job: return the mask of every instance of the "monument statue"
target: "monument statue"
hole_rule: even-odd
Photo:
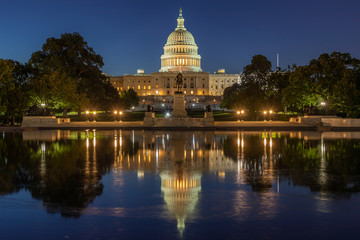
[[[147,112],[152,112],[153,110],[151,106],[152,105],[147,105]]]
[[[178,91],[175,93],[182,93],[181,90],[183,83],[182,77],[183,79],[183,77],[181,73],[179,72],[177,76],[176,77],[176,86],[178,87]]]

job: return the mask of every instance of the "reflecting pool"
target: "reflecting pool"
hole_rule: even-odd
[[[198,132],[113,130],[109,131],[69,131],[51,130],[45,131],[1,132],[0,137],[0,239],[221,239],[275,239],[341,239],[357,238],[360,232],[360,132],[222,132],[202,131]]]

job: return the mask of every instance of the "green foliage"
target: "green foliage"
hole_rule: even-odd
[[[267,58],[261,55],[257,55],[252,58],[251,64],[244,67],[244,75],[242,79],[241,85],[236,84],[224,90],[224,97],[221,106],[224,108],[239,109],[243,109],[247,110],[248,119],[255,119],[259,117],[263,109],[267,109],[278,110],[282,108],[281,101],[281,93],[283,88],[287,85],[289,73],[287,72],[271,72],[271,62],[267,60]]]
[[[14,79],[12,73],[15,67],[13,61],[0,59],[0,114],[4,114],[7,108],[8,101],[7,96],[8,92],[14,88]]]
[[[129,109],[134,106],[137,106],[139,103],[139,97],[137,93],[132,89],[128,89],[130,90],[125,90],[121,92],[120,97],[120,102],[122,109]]]
[[[21,118],[28,109],[30,101],[29,93],[28,78],[29,70],[27,65],[23,65],[18,62],[10,60],[0,60],[0,67],[2,72],[1,77],[0,83],[1,87],[0,92],[0,112],[2,115],[2,120],[6,122],[10,120],[13,125],[15,122],[15,118]]]
[[[292,110],[307,113],[319,113],[323,106],[320,105],[321,102],[325,102],[327,106],[323,110],[327,113],[342,113],[348,116],[356,116],[359,112],[360,71],[359,68],[360,60],[351,57],[349,53],[344,53],[334,52],[331,54],[321,54],[318,59],[311,60],[309,65],[297,68],[290,75],[290,79],[289,86],[283,90],[283,104]]]
[[[119,101],[119,96],[106,77],[100,70],[103,66],[103,61],[101,56],[97,54],[87,43],[79,33],[65,33],[59,38],[48,38],[40,51],[33,53],[29,62],[33,69],[30,80],[33,87],[33,97],[38,105],[40,101],[44,101],[52,110],[65,112],[75,109],[80,113],[81,109],[89,108],[106,110],[111,105]]]

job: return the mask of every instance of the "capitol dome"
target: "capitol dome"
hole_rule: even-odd
[[[177,20],[177,26],[175,30],[170,34],[164,47],[164,53],[161,57],[161,67],[160,72],[179,72],[183,71],[202,72],[200,63],[201,57],[198,53],[198,48],[196,44],[193,36],[184,26],[184,19],[182,16],[182,11],[180,8],[179,16]]]

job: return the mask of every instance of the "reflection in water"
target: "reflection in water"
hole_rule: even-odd
[[[224,184],[233,183],[233,195],[228,199],[220,199],[224,206],[224,211],[231,211],[236,218],[244,220],[255,214],[263,219],[272,219],[280,212],[278,202],[281,182],[308,187],[314,194],[316,211],[323,213],[331,212],[329,200],[332,196],[349,197],[360,190],[360,182],[357,176],[360,175],[360,133],[336,133],[294,132],[289,133],[267,132],[197,132],[127,131],[123,130],[103,131],[87,130],[82,132],[60,131],[43,131],[25,132],[21,135],[12,133],[4,134],[0,142],[0,197],[26,188],[33,197],[42,201],[48,212],[59,213],[64,217],[79,217],[83,212],[103,191],[102,176],[112,170],[113,184],[118,187],[126,186],[125,172],[136,172],[137,181],[145,182],[148,172],[159,175],[162,183],[158,186],[163,195],[164,209],[169,218],[177,221],[178,231],[182,234],[185,230],[186,222],[199,216],[199,204],[203,199],[199,194],[207,183],[201,179],[205,176],[216,176],[217,183]],[[244,186],[251,186],[251,191],[247,190]]]
[[[179,175],[175,173],[171,174],[167,173],[160,173],[161,181],[161,190],[163,193],[165,202],[167,206],[170,216],[177,220],[177,227],[181,236],[185,228],[185,221],[189,218],[193,217],[196,205],[198,201],[198,195],[201,190],[201,175],[198,173],[191,173],[183,174]]]

